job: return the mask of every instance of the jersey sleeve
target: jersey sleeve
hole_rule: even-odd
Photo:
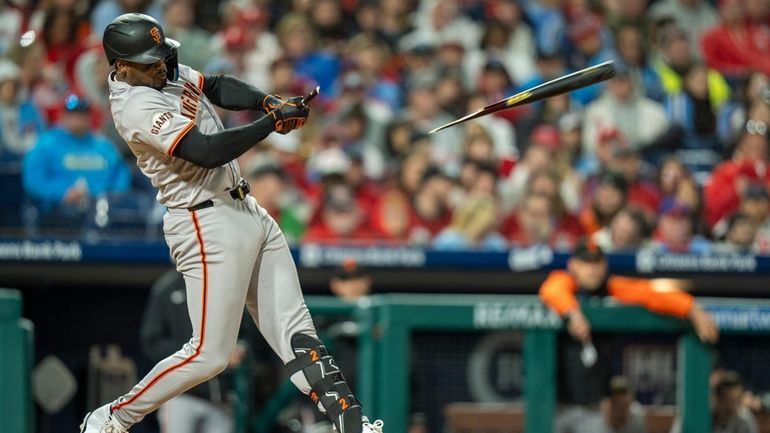
[[[539,296],[542,302],[562,316],[579,308],[579,304],[575,295],[577,289],[577,285],[575,280],[568,272],[559,270],[550,273],[539,289]]]
[[[685,318],[689,315],[695,299],[689,294],[673,287],[663,290],[656,288],[649,280],[616,276],[611,276],[608,281],[608,291],[610,295],[624,303],[640,305],[649,310],[656,313]]]
[[[204,75],[200,72],[188,66],[183,64],[179,64],[179,74],[180,78],[191,83],[195,84],[199,90],[203,91],[203,85],[205,80]]]
[[[141,142],[170,156],[181,140],[195,125],[194,121],[183,116],[179,113],[165,95],[158,92],[146,91],[133,96],[127,102],[122,114],[122,127],[126,133],[124,137],[129,143]]]

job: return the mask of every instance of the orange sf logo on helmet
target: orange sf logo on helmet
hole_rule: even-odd
[[[155,42],[156,44],[160,44],[161,42],[161,35],[159,30],[158,27],[152,27],[150,31],[150,34],[152,38]]]

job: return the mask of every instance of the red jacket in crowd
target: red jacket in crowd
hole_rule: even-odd
[[[724,218],[735,212],[740,206],[741,198],[736,186],[738,179],[743,178],[750,184],[763,184],[770,187],[770,171],[767,162],[761,161],[749,161],[741,159],[727,160],[715,168],[709,181],[706,185],[704,193],[706,223],[711,227]]]
[[[706,32],[701,38],[701,47],[706,63],[711,67],[728,76],[739,76],[746,75],[757,70],[770,76],[770,46],[764,27],[748,23],[739,29],[732,29],[724,25],[717,26]]]

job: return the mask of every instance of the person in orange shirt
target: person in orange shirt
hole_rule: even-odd
[[[559,338],[559,395],[562,405],[556,418],[556,433],[609,432],[599,409],[599,404],[608,394],[614,340],[609,335],[592,335],[590,324],[580,309],[579,297],[611,297],[623,303],[639,305],[653,312],[690,320],[698,337],[704,342],[713,343],[717,341],[719,333],[716,323],[711,315],[702,309],[691,295],[678,289],[669,283],[664,284],[649,280],[610,275],[603,250],[589,239],[582,239],[575,247],[565,270],[552,271],[540,287],[539,295],[542,302],[566,320],[568,335]]]

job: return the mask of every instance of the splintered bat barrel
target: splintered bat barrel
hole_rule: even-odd
[[[476,118],[506,109],[531,103],[572,91],[607,80],[615,75],[614,61],[608,61],[558,78],[539,85],[489,105],[475,112],[437,128],[429,132],[433,133],[454,125]]]

